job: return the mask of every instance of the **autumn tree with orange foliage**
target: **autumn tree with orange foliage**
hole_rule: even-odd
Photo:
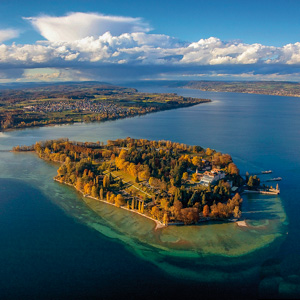
[[[208,217],[210,213],[210,210],[208,205],[205,205],[203,209],[203,215],[204,217]]]

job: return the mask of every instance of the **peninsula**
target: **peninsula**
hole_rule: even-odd
[[[191,106],[212,101],[207,99],[201,99],[179,96],[173,93],[161,94],[139,93],[136,89],[121,87],[105,83],[95,82],[85,82],[83,83],[70,83],[46,85],[8,89],[4,89],[0,90],[0,131],[19,128],[26,128],[30,127],[81,122],[90,122],[111,120],[130,117],[165,110]]]
[[[239,192],[245,182],[229,154],[223,154],[212,149],[166,141],[151,141],[143,139],[125,138],[127,139],[109,140],[106,145],[102,143],[80,142],[72,142],[67,139],[51,140],[37,143],[31,146],[15,147],[13,151],[34,151],[43,159],[60,163],[55,180],[59,182],[73,186],[86,197],[90,197],[142,215],[155,221],[160,226],[175,224],[195,224],[202,221],[233,218],[238,219],[241,215],[241,207],[242,201]]]

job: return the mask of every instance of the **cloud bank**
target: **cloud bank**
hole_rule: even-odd
[[[260,44],[248,44],[237,41],[223,41],[215,37],[200,40],[196,42],[190,43],[162,34],[149,34],[150,27],[139,18],[108,16],[92,13],[72,13],[62,17],[40,16],[42,17],[27,18],[46,40],[38,41],[34,44],[12,45],[0,44],[0,66],[2,70],[19,69],[53,68],[59,70],[56,74],[68,74],[69,79],[73,71],[74,78],[95,79],[131,79],[167,77],[176,75],[191,76],[200,76],[204,74],[231,74],[235,76],[239,74],[252,74],[271,75],[278,78],[300,73],[300,43],[290,44],[281,47],[267,46]]]

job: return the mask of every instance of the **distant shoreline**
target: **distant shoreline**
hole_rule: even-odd
[[[262,95],[270,96],[287,97],[292,97],[299,98],[300,96],[300,94],[292,95],[288,95],[271,93],[265,93],[256,91],[254,92],[235,91],[227,91],[219,90],[209,89],[205,90],[193,87],[190,87],[185,86],[181,87],[178,88],[180,88],[193,90],[197,90],[205,92],[209,92],[224,93],[240,93],[245,94]]]
[[[191,89],[203,91],[214,92],[237,93],[249,94],[264,95],[276,96],[287,97],[300,97],[300,83],[278,82],[261,82],[241,81],[237,82],[215,81],[191,81],[179,87],[180,88]]]

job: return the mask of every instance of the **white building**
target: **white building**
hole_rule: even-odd
[[[214,169],[210,172],[206,171],[201,179],[200,184],[201,184],[205,186],[209,186],[207,185],[212,184],[224,178],[225,178],[225,173],[222,171],[218,169]]]

